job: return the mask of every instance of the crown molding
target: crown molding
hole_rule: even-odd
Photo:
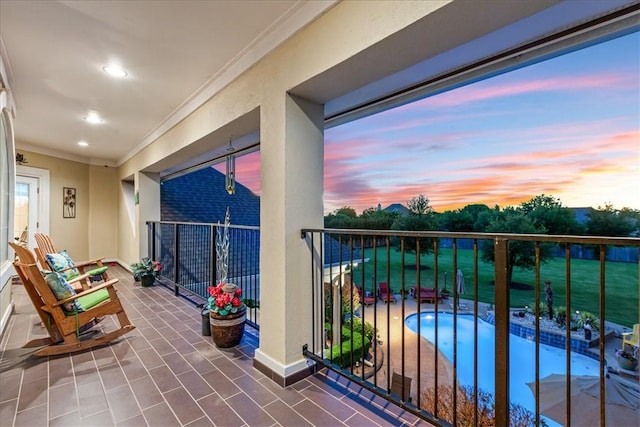
[[[289,9],[288,13],[260,34],[256,39],[234,58],[218,73],[214,75],[202,86],[145,136],[141,143],[127,153],[117,161],[118,167],[124,163],[160,137],[192,113],[264,57],[279,46],[296,33],[324,14],[341,0],[317,0],[306,2],[298,2]]]

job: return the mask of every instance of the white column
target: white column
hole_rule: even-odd
[[[138,259],[148,255],[147,241],[148,243],[147,221],[160,221],[160,176],[156,173],[149,173],[140,171],[135,174],[135,193],[137,198],[136,213],[136,222],[138,232],[136,236],[138,252]]]
[[[323,158],[324,130],[323,106],[288,94],[283,94],[269,99],[269,105],[261,106],[261,200],[260,295],[260,346],[255,353],[254,365],[263,371],[265,366],[273,374],[272,378],[281,384],[307,368],[308,362],[302,355],[303,344],[311,344],[311,299],[312,295],[310,253],[305,241],[301,237],[302,227],[323,227]]]

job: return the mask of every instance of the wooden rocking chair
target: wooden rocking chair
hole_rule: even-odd
[[[42,233],[35,233],[34,237],[38,246],[35,250],[38,260],[43,269],[52,269],[54,268],[47,259],[47,254],[57,254],[60,252],[56,248],[50,236]],[[100,259],[80,262],[73,262],[73,265],[59,271],[63,271],[74,268],[78,270],[81,275],[87,273],[92,279],[100,275],[104,281],[110,280],[107,273],[108,267],[103,265],[101,257]],[[85,271],[88,267],[93,267],[92,269]],[[83,286],[86,288],[89,286]]]
[[[33,340],[24,345],[23,348],[45,346],[33,354],[37,356],[46,356],[77,352],[103,345],[133,330],[135,326],[131,324],[118,298],[114,285],[118,280],[114,279],[62,300],[58,300],[36,264],[34,255],[29,249],[10,242],[9,245],[15,250],[17,257],[14,266],[43,324],[49,333],[49,337]],[[100,317],[113,314],[117,316],[120,327],[115,330],[99,335],[87,338],[81,336],[81,332],[95,324]],[[68,312],[64,310],[63,306],[78,300],[85,311]],[[81,280],[88,275],[83,275],[73,280]]]

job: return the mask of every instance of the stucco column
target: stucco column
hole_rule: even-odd
[[[311,270],[309,249],[301,236],[301,229],[305,227],[323,227],[323,165],[324,123],[322,106],[282,92],[278,97],[270,97],[269,104],[261,106],[261,236],[260,259],[260,344],[255,353],[254,366],[264,372],[281,385],[288,385],[307,375],[309,363],[302,355],[302,345],[311,342]]]
[[[136,217],[136,223],[138,232],[136,236],[138,252],[138,259],[148,255],[148,235],[146,221],[160,221],[160,176],[156,173],[148,173],[140,171],[135,174],[135,193],[137,196],[138,202],[135,207]]]

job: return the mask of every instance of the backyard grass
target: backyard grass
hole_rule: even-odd
[[[639,268],[637,263],[605,262],[605,320],[629,327],[639,322]],[[597,316],[599,312],[599,292],[600,262],[595,260],[572,259],[570,265],[571,311],[589,311]],[[566,305],[566,275],[564,258],[554,258],[540,267],[540,300],[545,302],[544,281],[551,280],[554,296],[554,309]],[[377,248],[377,282],[388,282],[394,293],[400,293],[402,286],[402,261],[400,253],[391,248],[390,255],[389,273],[387,273],[387,256],[385,248]],[[535,272],[514,268],[512,282],[531,286],[531,290],[511,289],[510,298],[510,306],[515,307],[534,306],[535,296]],[[495,300],[493,281],[494,277],[494,265],[478,260],[478,300],[492,304]],[[446,275],[446,286],[452,293],[456,274],[453,268],[452,249],[439,249],[438,266],[438,288],[444,288]],[[462,299],[474,299],[473,268],[473,250],[457,249],[457,265],[464,275],[466,292],[462,295]],[[364,277],[364,288],[368,291],[372,288],[374,276],[373,265],[373,248],[364,251],[369,261],[353,269],[352,276],[355,284],[361,285]],[[425,287],[433,287],[435,282],[434,254],[421,256],[420,265],[420,284]],[[405,254],[404,289],[408,292],[409,288],[417,283],[416,258],[414,254]]]

